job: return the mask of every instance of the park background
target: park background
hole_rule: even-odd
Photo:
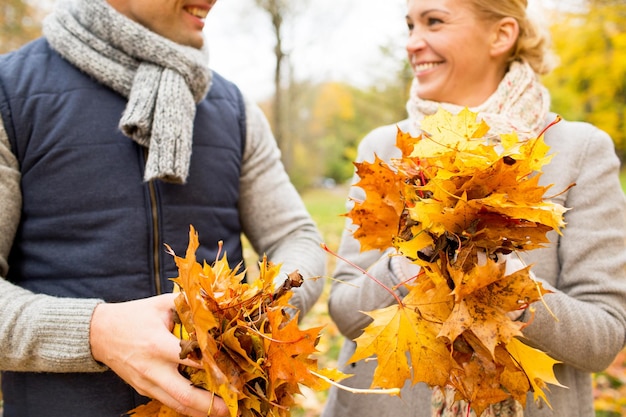
[[[258,103],[268,116],[283,156],[283,162],[322,232],[326,243],[332,251],[337,248],[344,223],[345,199],[358,143],[366,133],[377,126],[394,123],[405,118],[405,106],[411,75],[405,56],[405,0],[219,0],[207,19],[205,31],[209,48],[209,61],[212,68],[238,84],[244,93]],[[611,134],[622,164],[626,159],[626,0],[530,0],[530,9],[551,33],[559,66],[542,80],[552,93],[553,110],[568,119],[583,120],[594,124]],[[11,51],[40,35],[42,18],[53,8],[55,0],[3,0],[0,6],[0,53]],[[594,376],[597,417],[626,416],[626,351],[622,351],[610,368]],[[302,327],[325,326],[319,346],[319,361],[325,366],[334,366],[343,339],[330,320],[326,308],[330,279],[326,279],[325,293],[304,321]],[[300,407],[293,411],[294,416],[318,416],[327,394],[305,392]],[[328,256],[328,270],[332,271],[337,259]],[[248,250],[249,265],[253,265],[257,255]],[[626,191],[626,174],[622,171],[622,185]]]

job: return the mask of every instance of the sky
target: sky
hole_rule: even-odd
[[[295,79],[347,81],[358,86],[366,85],[392,68],[392,63],[381,58],[380,47],[385,46],[391,47],[398,59],[404,59],[404,41],[406,37],[405,0],[309,0],[309,8],[285,30],[286,49],[291,51],[292,73]],[[270,96],[273,92],[274,52],[274,41],[269,17],[253,5],[253,0],[219,0],[206,20],[205,32],[209,48],[209,59],[211,67],[225,77],[237,83],[243,92],[255,100],[261,100]]]
[[[285,48],[290,52],[293,77],[298,80],[324,81],[331,80],[348,82],[358,87],[368,86],[398,68],[397,60],[405,59],[406,55],[404,47],[407,34],[405,19],[406,11],[406,0],[288,0],[296,5],[308,1],[308,6],[284,31]],[[254,5],[254,0],[218,0],[206,20],[204,29],[209,49],[209,63],[214,70],[236,83],[245,94],[257,101],[265,100],[273,94],[274,56],[274,41],[269,16]],[[531,9],[539,9],[541,4],[550,7],[561,6],[569,9],[583,0],[529,0]],[[381,47],[388,48],[393,58],[382,56]],[[47,0],[51,6],[58,0]]]
[[[345,81],[360,87],[370,85],[398,66],[396,62],[390,62],[390,58],[381,56],[381,47],[388,47],[397,60],[406,59],[404,47],[407,34],[405,19],[406,11],[406,0],[308,0],[309,6],[284,33],[286,48],[291,51],[292,73],[297,80],[328,80]],[[213,69],[238,84],[243,93],[258,101],[269,98],[273,93],[274,56],[273,52],[274,42],[269,16],[256,7],[253,0],[218,0],[206,21],[205,32],[209,46],[210,64]],[[541,4],[564,5],[578,2],[580,0],[530,0],[530,9],[534,11],[540,10]]]

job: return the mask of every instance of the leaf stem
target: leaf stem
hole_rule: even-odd
[[[244,325],[240,326],[247,329],[251,332],[254,333],[260,337],[275,343],[281,344],[285,343],[286,344],[294,344],[299,342],[305,339],[306,337],[307,336],[303,335],[297,339],[291,340],[283,340],[275,339],[257,330],[252,327]]]
[[[343,385],[324,376],[312,370],[309,370],[310,373],[319,378],[338,388],[352,393],[359,394],[378,394],[393,395],[400,396],[400,388],[378,389],[362,389],[354,388]]]
[[[547,130],[558,123],[562,120],[562,117],[559,115],[557,115],[555,119],[543,129],[539,135],[540,136],[544,135]]]
[[[324,242],[319,245],[328,253],[332,255],[345,262],[351,266],[357,269],[384,289],[394,297],[399,306],[404,307],[402,300],[395,292],[369,273],[369,272],[352,262],[332,251]]]

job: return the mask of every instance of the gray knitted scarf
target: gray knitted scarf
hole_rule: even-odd
[[[149,148],[144,175],[145,182],[156,179],[177,183],[185,183],[188,176],[192,145],[193,124],[196,111],[196,104],[204,98],[211,84],[212,74],[208,66],[208,56],[205,51],[178,44],[159,35],[119,13],[104,0],[80,0],[72,2],[61,0],[51,15],[46,18],[43,25],[43,33],[54,50],[78,68],[128,99],[127,105],[119,124],[121,130],[139,144]]]

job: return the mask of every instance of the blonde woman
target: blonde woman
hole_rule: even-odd
[[[566,388],[551,386],[548,398],[552,408],[534,404],[530,393],[524,409],[512,400],[487,408],[483,416],[572,417],[593,417],[591,373],[605,369],[625,344],[626,336],[626,206],[618,178],[619,163],[610,136],[588,123],[562,121],[548,130],[545,139],[555,157],[543,171],[542,184],[554,184],[551,190],[564,190],[574,182],[576,186],[555,198],[555,202],[572,209],[566,213],[567,226],[562,236],[551,233],[549,247],[520,254],[538,279],[554,293],[545,296],[545,302],[558,318],[558,323],[543,305],[537,305],[533,323],[524,330],[526,339],[563,363],[555,368],[557,377]],[[487,121],[495,134],[517,130],[521,139],[536,136],[557,116],[550,112],[550,96],[537,77],[550,69],[548,40],[527,17],[527,0],[408,0],[406,17],[409,33],[406,49],[415,77],[407,104],[408,118],[396,124],[378,128],[365,137],[359,147],[358,160],[372,162],[375,154],[386,160],[401,155],[395,144],[397,128],[418,135],[421,118],[442,107],[455,113],[467,106]],[[369,388],[376,364],[373,360],[347,364],[355,349],[354,340],[369,323],[369,317],[359,312],[382,308],[395,302],[390,295],[352,266],[339,261],[329,301],[331,316],[346,339],[339,358],[343,371],[355,375],[344,383],[359,388]],[[421,384],[406,384],[400,398],[375,395],[358,395],[332,388],[323,417],[438,416],[465,416],[468,408]],[[389,256],[394,250],[361,252],[359,242],[353,238],[348,224],[339,249],[340,255],[366,269],[390,288],[415,274],[414,266],[401,257]],[[349,197],[360,200],[364,198],[363,190],[352,186]],[[529,320],[525,312],[517,319]]]

